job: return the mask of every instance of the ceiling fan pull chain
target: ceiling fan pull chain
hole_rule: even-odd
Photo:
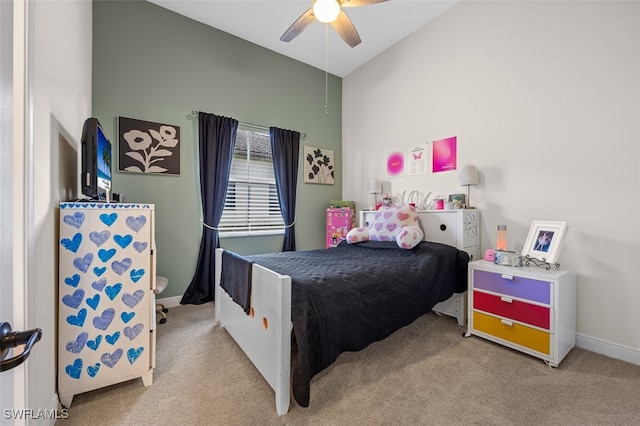
[[[325,115],[328,116],[328,25],[330,24],[325,24]]]

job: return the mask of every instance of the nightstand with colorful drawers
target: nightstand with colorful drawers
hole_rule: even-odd
[[[573,272],[557,270],[548,270],[538,267],[517,267],[497,265],[491,262],[480,260],[469,263],[468,320],[468,330],[466,336],[475,335],[542,359],[550,366],[556,367],[575,345],[575,311],[576,278]]]

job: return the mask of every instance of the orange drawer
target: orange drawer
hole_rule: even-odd
[[[505,320],[475,311],[473,311],[473,329],[478,331],[510,342],[530,349],[546,355],[550,355],[551,337],[550,333],[529,327],[516,323],[509,323],[509,321]]]
[[[550,325],[551,309],[548,307],[531,304],[504,296],[499,296],[485,293],[478,291],[473,291],[473,308],[539,327],[550,330]]]

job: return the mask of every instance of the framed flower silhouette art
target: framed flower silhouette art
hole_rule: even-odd
[[[303,162],[304,166],[304,183],[330,184],[334,184],[335,175],[334,160],[334,152],[328,149],[309,146],[304,146],[304,158]]]
[[[157,174],[180,175],[180,126],[152,122],[123,117],[118,118],[118,170],[124,172]]]

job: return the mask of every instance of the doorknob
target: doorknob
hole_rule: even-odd
[[[12,332],[10,324],[6,322],[2,322],[0,325],[0,372],[9,370],[21,364],[26,360],[30,353],[31,348],[41,339],[42,331],[40,328],[19,332]],[[26,345],[22,353],[6,360],[4,359],[10,349],[20,345]]]

